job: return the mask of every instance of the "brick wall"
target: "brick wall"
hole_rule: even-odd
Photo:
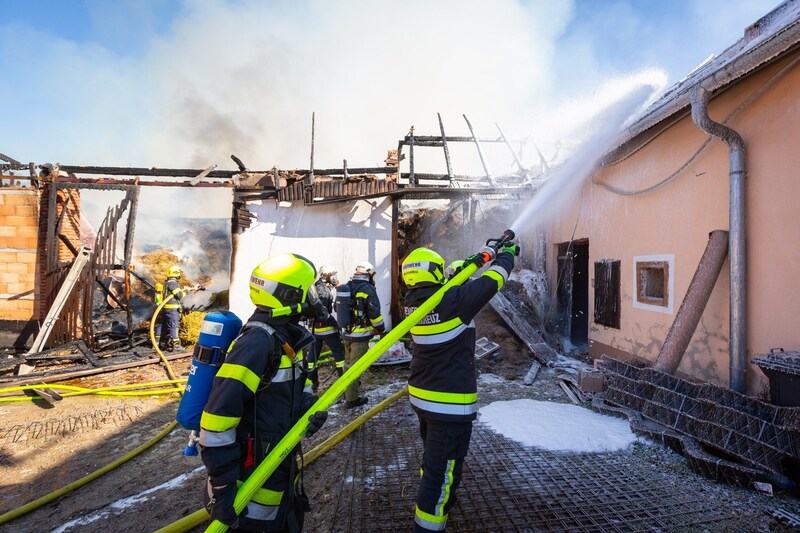
[[[0,320],[26,321],[36,317],[39,311],[36,284],[39,213],[39,195],[37,190],[32,187],[0,187]]]

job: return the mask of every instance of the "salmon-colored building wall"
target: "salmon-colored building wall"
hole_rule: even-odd
[[[655,185],[680,169],[702,145],[707,137],[693,124],[687,110],[685,116],[665,129],[660,125],[652,129],[655,138],[624,160],[598,170],[582,189],[583,201],[576,198],[550,223],[548,270],[552,287],[556,287],[556,244],[571,239],[589,239],[589,327],[590,355],[631,356],[653,362],[657,356],[707,244],[709,231],[729,228],[729,149],[716,138],[684,169],[660,188],[639,195],[621,195],[606,190],[599,183],[627,191],[638,191]],[[751,358],[777,347],[800,351],[800,223],[796,220],[800,193],[800,67],[789,63],[800,56],[795,54],[737,82],[712,98],[709,107],[710,118],[727,124],[743,137],[746,154],[747,332],[747,394],[764,396],[769,381],[757,367],[750,364]],[[729,385],[729,263],[727,259],[678,371],[685,376],[721,385]],[[669,314],[635,307],[634,257],[653,255],[674,255],[672,310]],[[594,262],[604,259],[620,259],[621,307],[619,330],[594,324]]]

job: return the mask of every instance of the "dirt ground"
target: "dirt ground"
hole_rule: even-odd
[[[6,513],[62,487],[118,459],[152,438],[174,420],[179,398],[175,397],[109,397],[83,396],[63,399],[57,406],[49,408],[30,402],[0,403],[0,472],[0,513]],[[149,532],[157,530],[199,509],[205,473],[198,457],[181,456],[188,434],[179,426],[151,448],[94,481],[0,527],[0,531],[28,532],[109,531]],[[500,345],[499,351],[479,362],[479,370],[504,378],[481,384],[481,402],[518,398],[523,390],[524,397],[552,401],[567,401],[555,377],[566,369],[544,369],[532,387],[522,387],[521,381],[531,364],[530,355],[497,315],[488,307],[477,318],[478,337],[485,336]],[[341,481],[336,470],[325,470],[326,461],[334,461],[338,452],[335,448],[308,469],[307,489],[315,506],[307,517],[306,531],[326,530]],[[370,397],[372,405],[403,386],[408,374],[408,365],[371,368],[362,378],[362,388]],[[67,383],[88,387],[137,382],[150,382],[166,379],[165,370],[159,365],[151,365],[74,381]],[[309,442],[304,442],[304,451],[308,451],[363,411],[353,412],[338,404],[331,408],[328,424]],[[713,484],[721,499],[742,501],[741,506],[767,506],[763,496],[743,489],[728,488],[697,477],[696,482]],[[666,449],[645,460],[670,462],[672,468],[689,472],[682,458]],[[797,512],[797,500],[777,495],[770,502]],[[321,370],[322,388],[328,387],[335,377],[330,369]],[[173,364],[177,374],[187,374],[189,358]],[[760,531],[787,531],[777,525],[773,528],[767,519]],[[204,531],[205,523],[190,531]]]

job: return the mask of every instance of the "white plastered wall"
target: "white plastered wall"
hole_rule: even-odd
[[[331,264],[339,269],[339,279],[342,283],[349,280],[359,262],[366,260],[376,267],[376,289],[381,302],[383,318],[390,327],[392,222],[391,217],[392,199],[383,197],[374,199],[305,207],[300,202],[275,204],[271,201],[248,204],[248,209],[257,216],[251,227],[240,234],[234,262],[235,268],[230,289],[230,309],[245,322],[255,309],[249,298],[249,275],[255,266],[272,255],[284,253],[297,253],[311,260],[317,268],[324,264]]]

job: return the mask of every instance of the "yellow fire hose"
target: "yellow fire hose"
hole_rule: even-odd
[[[75,391],[61,394],[59,395],[63,397],[69,397],[93,394],[112,396],[142,396],[163,394],[165,393],[174,394],[177,390],[173,387],[166,389],[151,389],[139,391],[123,391],[126,389],[144,389],[151,387],[184,383],[188,380],[184,379],[132,384],[97,388],[87,388],[69,385],[53,384],[43,384],[19,386],[0,389],[0,394],[30,390],[46,387],[53,389]],[[27,401],[32,401],[41,398],[38,396],[9,396],[7,397],[0,397],[0,402]]]
[[[303,456],[302,462],[305,467],[334,447],[356,429],[389,406],[407,394],[407,387],[403,387],[403,389],[393,394],[353,420]],[[209,519],[209,515],[204,507],[197,511],[156,531],[156,533],[183,533],[192,529]]]
[[[279,465],[297,445],[306,432],[309,423],[308,418],[314,413],[328,409],[348,387],[388,349],[438,305],[447,290],[466,281],[479,267],[474,263],[469,263],[464,268],[405,319],[390,331],[371,348],[324,393],[276,445],[270,453],[238,490],[234,505],[236,512],[241,513],[253,496]],[[205,532],[222,533],[228,529],[226,525],[214,519]],[[483,252],[481,256],[484,264],[494,256]],[[161,531],[171,531],[170,526]]]
[[[154,349],[164,364],[168,375],[171,380],[178,380],[174,373],[170,364],[166,357],[160,349],[155,339],[155,323],[158,316],[163,307],[175,296],[170,294],[158,305],[151,319],[149,332],[152,345]],[[182,394],[183,389],[179,387],[178,388]]]
[[[14,519],[24,515],[68,493],[85,485],[130,460],[148,449],[165,437],[177,426],[177,422],[173,420],[164,427],[160,433],[128,454],[113,462],[80,479],[42,497],[11,511],[0,515],[0,526]],[[178,384],[179,380],[175,376],[170,364],[155,342],[154,331],[155,320],[163,307],[174,295],[169,295],[157,308],[151,319],[150,328],[150,337],[154,348],[164,363],[168,374],[175,387],[172,391],[182,394],[183,390]]]
[[[0,525],[4,524],[10,521],[36,509],[66,494],[87,484],[97,478],[123,464],[134,457],[145,451],[170,433],[177,423],[173,421],[164,428],[159,434],[149,441],[143,444],[125,456],[90,474],[53,492],[0,516]]]

